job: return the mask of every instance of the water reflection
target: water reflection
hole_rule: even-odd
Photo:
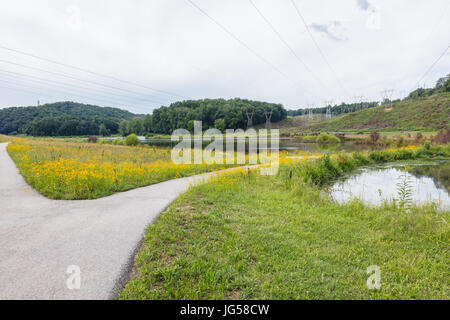
[[[373,149],[369,146],[364,144],[358,144],[349,142],[337,144],[329,144],[307,143],[299,142],[292,139],[281,138],[279,142],[279,149],[287,151],[291,153],[295,153],[299,151],[304,152],[315,153],[313,154],[322,153],[327,153],[344,151],[347,152],[352,152],[368,150]],[[173,147],[179,143],[177,142],[173,142],[169,139],[149,139],[142,141],[142,143],[150,145],[168,147]],[[203,149],[212,142],[208,141],[203,141],[202,143]],[[248,150],[248,138],[246,144],[246,150]],[[270,139],[268,139],[268,145],[270,148]],[[224,149],[225,147],[225,140],[224,142]]]
[[[429,177],[433,180],[435,184],[441,188],[444,188],[450,195],[450,160],[445,162],[441,162],[440,165],[430,165],[414,166],[408,170],[411,174],[418,178]]]
[[[450,209],[450,199],[449,195],[450,179],[450,162],[441,162],[430,164],[419,164],[399,165],[397,164],[364,168],[359,170],[351,176],[346,177],[338,181],[332,186],[331,191],[332,197],[337,201],[341,203],[346,202],[356,197],[360,199],[365,203],[371,205],[379,205],[386,201],[391,201],[399,198],[399,190],[398,183],[404,181],[405,177],[410,181],[409,186],[411,190],[411,199],[414,204],[423,204],[431,202],[438,203],[445,209]]]

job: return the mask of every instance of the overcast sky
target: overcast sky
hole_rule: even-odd
[[[148,113],[155,108],[178,100],[206,98],[230,98],[237,97],[281,103],[289,109],[311,105],[322,106],[326,100],[352,102],[360,95],[369,101],[381,100],[381,90],[394,89],[393,97],[404,95],[417,85],[419,80],[450,44],[450,0],[294,0],[305,24],[290,0],[192,0],[198,9],[186,0],[83,1],[69,0],[1,1],[0,8],[0,106],[36,105],[38,100],[45,102],[68,100],[105,106],[121,107],[137,113]],[[421,81],[421,85],[432,86],[438,78],[450,73],[450,49]],[[5,48],[16,50],[130,82],[122,82],[34,58]]]

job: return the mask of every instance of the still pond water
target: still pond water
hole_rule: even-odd
[[[373,166],[360,169],[340,179],[330,188],[333,199],[341,203],[346,202],[354,198],[358,198],[368,205],[379,205],[386,201],[391,201],[400,197],[399,190],[399,185],[405,185],[404,182],[408,180],[407,185],[410,192],[411,202],[418,205],[422,205],[426,203],[433,202],[439,204],[444,210],[450,210],[450,161],[434,161],[436,162],[399,164],[397,163]]]
[[[279,143],[279,149],[287,151],[291,153],[295,153],[299,151],[303,152],[307,152],[316,154],[321,153],[339,152],[341,151],[348,152],[352,152],[368,150],[372,148],[367,145],[348,142],[332,145],[328,144],[306,143],[299,142],[293,139],[280,138]],[[142,141],[142,143],[150,145],[168,147],[172,147],[176,146],[179,142],[173,142],[169,139],[148,139]],[[203,146],[204,148],[212,142],[207,141],[203,141]],[[248,150],[248,139],[246,142],[246,150]],[[268,142],[270,147],[270,138]],[[234,149],[237,149],[236,144]],[[225,144],[224,149],[225,151]]]

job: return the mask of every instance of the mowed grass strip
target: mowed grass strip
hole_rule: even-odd
[[[450,299],[449,242],[449,212],[443,212],[434,205],[408,209],[390,204],[377,207],[369,207],[356,200],[344,205],[334,204],[321,186],[325,177],[340,174],[353,166],[378,162],[382,156],[418,158],[438,151],[415,150],[408,157],[404,151],[378,152],[373,155],[340,156],[335,159],[325,159],[282,166],[278,176],[264,177],[255,172],[243,172],[222,178],[209,184],[194,187],[170,206],[148,230],[142,247],[137,255],[135,269],[131,280],[120,295],[122,299]],[[369,275],[365,273],[371,264],[381,267],[381,290],[369,290],[366,285]],[[449,147],[445,148],[442,154],[450,156]]]

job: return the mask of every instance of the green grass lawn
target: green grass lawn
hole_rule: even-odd
[[[450,229],[448,225],[450,212],[443,212],[430,205],[420,208],[413,207],[408,211],[400,206],[386,205],[379,207],[368,207],[356,201],[343,205],[333,203],[323,187],[329,179],[362,165],[376,162],[427,157],[438,152],[442,155],[450,156],[450,150],[448,146],[444,151],[425,151],[373,152],[369,155],[341,155],[334,159],[325,159],[282,166],[277,176],[264,177],[255,172],[242,172],[207,184],[194,187],[171,205],[147,231],[143,244],[137,256],[132,279],[120,295],[121,299],[450,299],[449,241]],[[373,291],[367,288],[367,268],[372,265],[381,267],[381,289]]]

